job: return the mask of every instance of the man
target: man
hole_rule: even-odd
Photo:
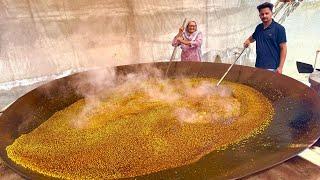
[[[178,33],[174,38],[172,42],[173,47],[180,46],[182,50],[181,57],[181,61],[201,61],[201,50],[202,38],[202,34],[201,32],[197,30],[197,25],[195,21],[189,21],[187,24],[185,32],[183,27],[180,28]]]
[[[286,41],[287,43],[286,37],[285,28],[281,25],[276,22],[272,19],[272,14],[273,4],[267,2],[258,6],[257,8],[259,12],[259,16],[262,22],[262,23],[257,26],[254,32],[244,43],[244,47],[247,47],[256,40],[256,54],[257,54],[255,67],[272,70],[273,71],[281,74],[283,69],[284,63],[286,58],[287,50]]]

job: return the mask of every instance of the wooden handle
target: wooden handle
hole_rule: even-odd
[[[168,73],[168,72],[170,68],[172,62],[176,55],[177,47],[179,46],[176,46],[176,48],[175,46],[171,56],[170,61],[170,62],[166,71],[165,76],[166,78]],[[188,19],[185,18],[182,24],[182,27],[184,27],[186,23],[186,20]]]

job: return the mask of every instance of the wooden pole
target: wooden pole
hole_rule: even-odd
[[[165,77],[167,77],[167,75],[173,60],[175,58],[178,47],[177,45],[176,47],[174,47],[173,53],[172,53],[168,67],[165,74]],[[186,23],[186,19],[187,21],[186,17],[183,22],[182,27],[184,27]]]

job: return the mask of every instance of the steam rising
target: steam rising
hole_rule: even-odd
[[[120,76],[117,76],[115,70],[111,69],[89,72],[84,80],[79,81],[80,83],[76,85],[78,92],[84,97],[85,105],[81,112],[72,120],[72,125],[77,128],[84,128],[88,123],[88,117],[93,114],[98,107],[101,101],[107,98],[111,93],[116,91],[123,96],[126,96],[135,91],[141,91],[148,95],[151,101],[159,101],[173,104],[182,98],[191,99],[196,102],[199,102],[214,96],[218,98],[225,98],[232,97],[232,90],[223,86],[216,87],[214,83],[207,81],[202,82],[199,86],[191,85],[189,81],[182,79],[177,85],[168,79],[163,78],[162,70],[150,66],[143,69],[138,73],[132,73]],[[174,113],[175,113],[177,119],[182,123],[187,123],[210,122],[218,120],[218,116],[214,112],[206,114],[202,113],[202,114],[194,110],[187,107],[175,107]],[[232,111],[234,105],[221,103],[218,102],[224,112]]]

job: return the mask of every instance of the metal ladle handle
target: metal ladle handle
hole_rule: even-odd
[[[317,50],[316,53],[316,55],[313,68],[316,69],[316,65],[318,57],[318,55],[320,51],[320,50]]]
[[[237,61],[243,53],[245,51],[246,47],[244,48],[243,49],[239,55],[234,62],[233,62],[225,73],[219,81],[216,86],[219,86],[221,82],[222,82],[225,77],[229,72],[233,66]]]

